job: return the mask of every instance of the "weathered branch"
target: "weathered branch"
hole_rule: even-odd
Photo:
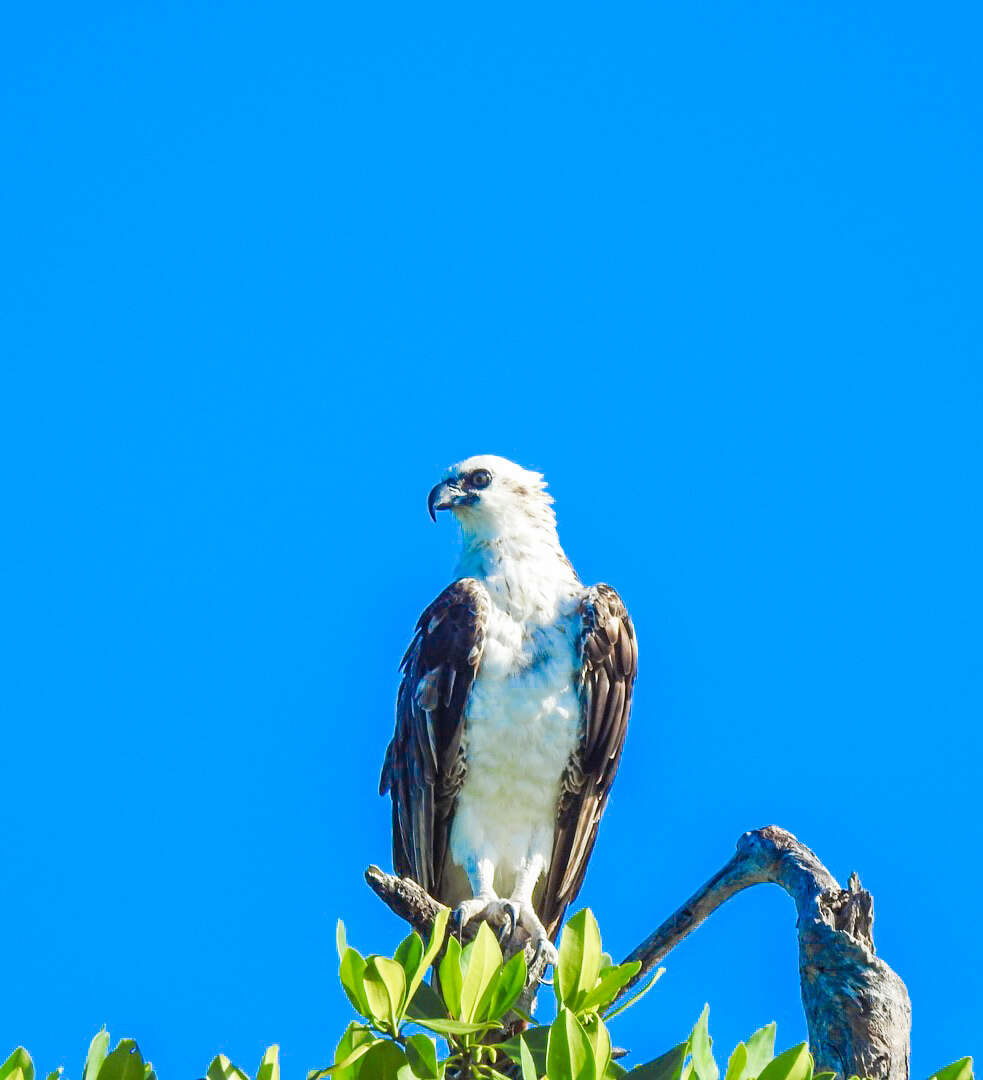
[[[636,982],[725,901],[748,886],[767,882],[781,886],[796,904],[801,994],[807,1021],[810,1048],[818,1071],[831,1070],[845,1077],[856,1075],[884,1080],[909,1080],[911,1008],[902,979],[875,954],[872,935],[873,900],[854,873],[845,891],[814,854],[786,830],[770,826],[743,834],[730,861],[626,958],[643,962]]]
[[[399,877],[385,873],[378,866],[370,865],[365,872],[365,880],[379,898],[399,917],[406,921],[427,941],[432,930],[434,921],[442,906],[412,879]]]
[[[771,826],[743,834],[729,862],[626,958],[643,963],[635,984],[726,900],[751,885],[766,883],[780,885],[796,903],[801,991],[811,1049],[818,1071],[832,1070],[844,1077],[856,1075],[884,1080],[909,1080],[911,1009],[904,982],[875,954],[872,935],[873,901],[853,874],[845,891],[814,854],[786,830]],[[411,879],[391,876],[372,865],[366,872],[367,883],[395,913],[427,938],[440,905]],[[522,1008],[530,1012],[545,965],[539,957],[534,971],[532,949],[525,950],[530,970]],[[474,923],[465,929],[464,939],[470,939],[478,927]]]

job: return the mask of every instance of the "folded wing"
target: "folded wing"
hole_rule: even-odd
[[[581,740],[563,776],[551,861],[545,885],[537,908],[551,938],[557,933],[567,907],[580,890],[597,835],[597,831],[622,754],[638,660],[637,645],[633,625],[618,594],[609,586],[600,584],[588,590],[580,607],[583,624],[580,645],[579,691],[581,707]]]
[[[462,746],[468,697],[481,662],[489,602],[487,589],[474,578],[463,578],[449,585],[421,615],[412,641],[401,663],[402,678],[398,692],[395,731],[387,751],[380,783],[380,793],[391,792],[392,805],[393,866],[398,874],[412,878],[439,900],[454,808],[467,771]]]

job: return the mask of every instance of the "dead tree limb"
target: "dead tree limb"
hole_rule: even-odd
[[[911,1008],[906,988],[899,976],[875,954],[872,935],[873,901],[854,873],[845,891],[810,849],[780,827],[769,826],[743,834],[730,861],[692,896],[625,959],[642,961],[639,980],[726,900],[751,885],[769,883],[781,886],[796,903],[801,994],[807,1021],[810,1048],[818,1071],[831,1070],[845,1077],[855,1075],[883,1080],[909,1080]]]
[[[855,1075],[883,1080],[909,1080],[911,1010],[907,991],[901,979],[875,954],[872,935],[873,901],[854,873],[845,891],[814,854],[786,830],[771,826],[743,834],[729,862],[624,959],[642,962],[635,984],[726,900],[751,885],[768,883],[781,886],[796,903],[801,991],[811,1049],[818,1071],[833,1071],[846,1078]],[[440,905],[411,879],[394,877],[373,866],[365,872],[368,884],[391,910],[427,939]],[[532,949],[526,949],[530,969],[523,1006],[528,1012],[545,966],[542,961],[532,970]],[[464,940],[472,938],[477,926],[466,927]]]

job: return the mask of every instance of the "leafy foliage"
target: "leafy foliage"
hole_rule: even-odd
[[[814,1072],[814,1061],[804,1043],[775,1056],[775,1024],[765,1026],[734,1048],[722,1075],[713,1053],[707,1005],[686,1040],[656,1059],[628,1070],[614,1060],[608,1022],[649,992],[664,972],[660,968],[638,992],[617,1000],[641,970],[637,962],[616,965],[603,950],[598,924],[588,908],[574,915],[563,929],[555,973],[556,1017],[550,1025],[534,1025],[518,1008],[527,973],[521,952],[505,962],[495,934],[484,923],[471,943],[464,947],[452,936],[439,956],[447,919],[443,912],[426,949],[415,933],[402,942],[393,957],[362,956],[348,945],[341,922],[338,931],[340,974],[344,990],[361,1018],[349,1024],[337,1048],[333,1065],[308,1075],[308,1080],[332,1076],[347,1080],[502,1080],[518,1074],[524,1080],[711,1080],[832,1080],[833,1074]],[[972,1061],[967,1058],[941,1071],[931,1080],[972,1080]],[[437,975],[429,986],[423,979],[428,967],[435,962]],[[379,989],[377,972],[388,972],[387,993]]]
[[[617,999],[640,970],[638,962],[616,965],[604,951],[594,915],[586,908],[569,920],[562,934],[555,973],[556,1017],[550,1025],[535,1025],[519,1008],[527,973],[522,952],[506,961],[494,933],[484,923],[468,946],[450,936],[442,950],[450,912],[442,910],[427,944],[414,932],[399,945],[393,956],[363,956],[348,944],[343,923],[338,924],[337,941],[341,986],[357,1015],[342,1035],[330,1066],[308,1073],[307,1080],[508,1080],[517,1075],[523,1080],[823,1080],[836,1080],[833,1073],[816,1073],[806,1043],[775,1055],[775,1024],[766,1025],[732,1050],[721,1078],[709,1031],[709,1006],[705,1008],[685,1041],[653,1060],[628,1070],[614,1060],[608,1022],[647,994],[663,973],[661,968],[638,992],[622,1001]],[[83,1065],[82,1080],[158,1080],[133,1040],[123,1039],[110,1051],[110,1036],[104,1028],[93,1039]],[[26,1050],[19,1046],[0,1067],[0,1080],[35,1080],[34,1064]],[[247,1073],[220,1054],[208,1066],[204,1080],[251,1080]],[[929,1080],[973,1080],[972,1058],[964,1058],[938,1071]],[[281,1080],[277,1045],[264,1052],[255,1080]],[[45,1079],[58,1080],[64,1071],[59,1067]],[[434,966],[437,974],[428,984],[424,978]]]

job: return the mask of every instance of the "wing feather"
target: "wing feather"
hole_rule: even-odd
[[[438,900],[455,804],[467,771],[462,749],[467,701],[481,661],[489,599],[483,584],[467,577],[451,584],[420,616],[413,639],[401,662],[402,677],[397,697],[395,732],[387,750],[380,783],[380,794],[390,793],[392,801],[393,865],[398,874],[411,877]]]
[[[632,623],[618,594],[609,586],[600,584],[587,591],[581,606],[582,629],[580,656],[581,741],[563,776],[550,866],[539,905],[541,918],[551,937],[556,935],[567,907],[579,892],[623,750],[637,668],[637,643]]]

